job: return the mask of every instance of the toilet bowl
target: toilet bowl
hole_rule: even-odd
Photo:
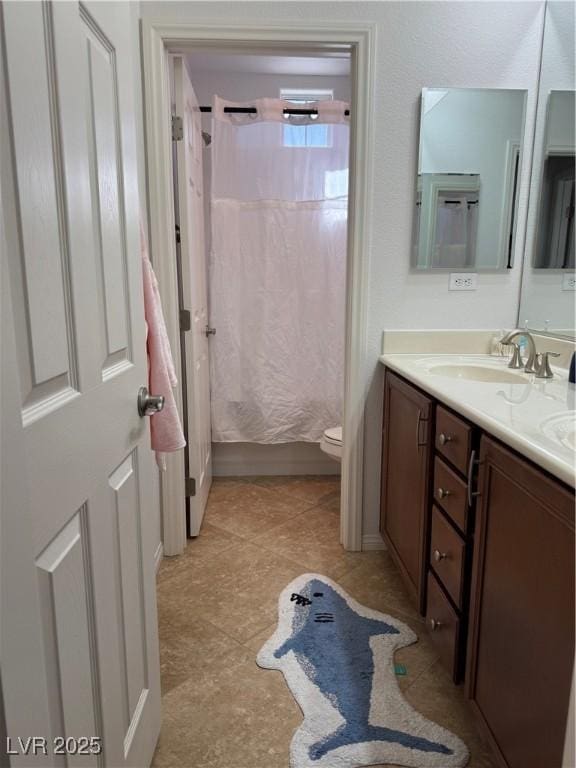
[[[339,426],[326,429],[320,442],[320,449],[333,459],[340,462],[342,458],[342,427]]]

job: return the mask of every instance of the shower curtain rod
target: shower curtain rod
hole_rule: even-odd
[[[233,114],[257,114],[258,111],[256,107],[224,107],[224,113]],[[284,108],[282,113],[289,115],[302,115],[300,116],[309,115],[317,115],[319,114],[317,109]],[[202,113],[212,113],[212,106],[200,106],[199,108]],[[350,110],[346,109],[344,113],[346,117],[350,115]]]

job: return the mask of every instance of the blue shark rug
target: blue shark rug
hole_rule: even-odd
[[[263,668],[280,670],[303,712],[304,720],[293,736],[290,753],[290,768],[358,768],[362,766],[389,764],[414,768],[460,768],[468,762],[468,749],[458,737],[419,714],[403,697],[396,680],[393,659],[394,651],[417,641],[417,636],[410,628],[396,619],[360,605],[327,577],[315,574],[304,574],[289,584],[280,594],[278,628],[258,653],[257,664]]]

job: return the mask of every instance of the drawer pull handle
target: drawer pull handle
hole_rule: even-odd
[[[448,553],[445,553],[441,552],[437,549],[435,549],[433,554],[434,560],[438,563],[444,559],[448,559]]]
[[[440,486],[437,491],[438,497],[441,500],[451,495],[451,491],[444,489]]]
[[[427,444],[426,440],[422,443],[420,438],[421,430],[421,423],[427,421],[427,419],[422,417],[422,413],[419,409],[418,414],[416,429],[416,441],[417,447],[423,447]]]
[[[432,617],[429,621],[429,625],[432,632],[437,631],[442,625],[441,621],[436,620]]]
[[[480,495],[480,491],[473,491],[474,467],[480,463],[476,458],[476,452],[474,449],[471,453],[468,467],[467,488],[467,496],[468,506],[471,507],[473,503],[473,498]]]
[[[438,441],[442,446],[449,442],[453,440],[452,436],[442,433],[441,432],[438,438]]]

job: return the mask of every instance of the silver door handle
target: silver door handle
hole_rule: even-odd
[[[160,395],[150,395],[146,386],[141,386],[138,392],[137,405],[140,417],[149,416],[161,411],[164,408],[165,400],[164,396]]]

